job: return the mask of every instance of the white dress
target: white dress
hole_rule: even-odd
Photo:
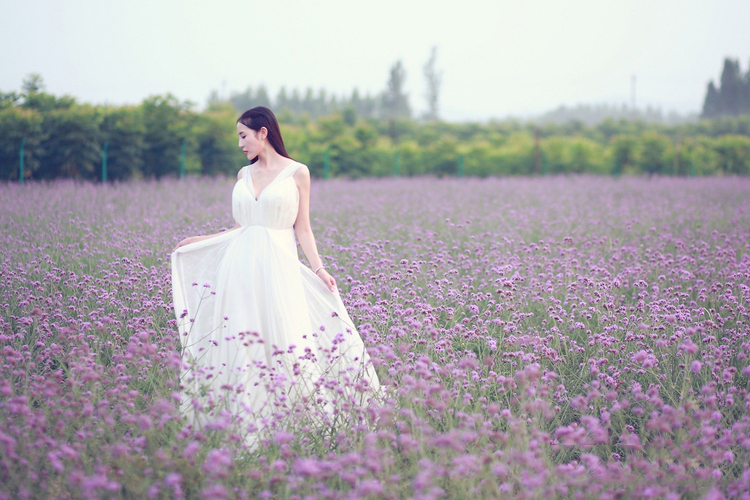
[[[232,198],[233,217],[242,227],[212,238],[180,247],[171,256],[174,306],[183,346],[183,359],[188,367],[182,375],[183,407],[191,421],[205,422],[225,410],[252,423],[273,416],[278,418],[296,404],[308,402],[326,391],[329,398],[347,398],[364,403],[379,387],[378,378],[369,360],[362,340],[346,311],[338,292],[331,292],[320,278],[299,261],[293,227],[298,213],[299,193],[292,175],[303,165],[293,161],[256,197],[248,166],[234,187]]]

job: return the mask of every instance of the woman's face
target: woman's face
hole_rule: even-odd
[[[253,159],[261,152],[265,145],[265,127],[262,127],[260,131],[253,130],[243,124],[238,122],[237,125],[237,131],[239,138],[239,146],[246,155],[248,159]]]

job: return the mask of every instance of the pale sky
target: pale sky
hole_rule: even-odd
[[[441,117],[450,120],[478,120],[538,114],[563,105],[629,103],[631,75],[636,74],[637,107],[650,106],[681,113],[700,112],[708,80],[718,81],[724,57],[739,58],[742,71],[747,71],[750,54],[750,0],[538,0],[484,0],[457,2],[430,0],[379,0],[375,3],[352,0],[285,1],[281,0],[125,0],[0,0],[0,91],[19,90],[25,76],[33,72],[42,74],[49,93],[74,95],[80,102],[121,104],[139,102],[148,95],[170,93],[203,106],[211,90],[242,91],[249,85],[265,84],[273,97],[282,85],[289,89],[322,88],[340,95],[358,88],[361,94],[377,94],[385,88],[390,66],[400,58],[406,68],[409,99],[417,114],[425,109],[423,67],[433,45],[438,47],[437,66],[444,74],[440,98]]]

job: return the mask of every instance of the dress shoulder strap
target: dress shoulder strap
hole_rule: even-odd
[[[238,174],[240,180],[241,179],[246,179],[247,173],[249,166],[250,165],[248,165],[241,168]]]
[[[292,160],[292,161],[279,175],[279,180],[282,180],[282,178],[293,176],[299,168],[304,165],[296,161]]]

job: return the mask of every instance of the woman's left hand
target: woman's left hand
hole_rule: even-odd
[[[332,293],[336,289],[336,285],[335,279],[327,272],[325,268],[320,268],[316,274],[320,277]]]

